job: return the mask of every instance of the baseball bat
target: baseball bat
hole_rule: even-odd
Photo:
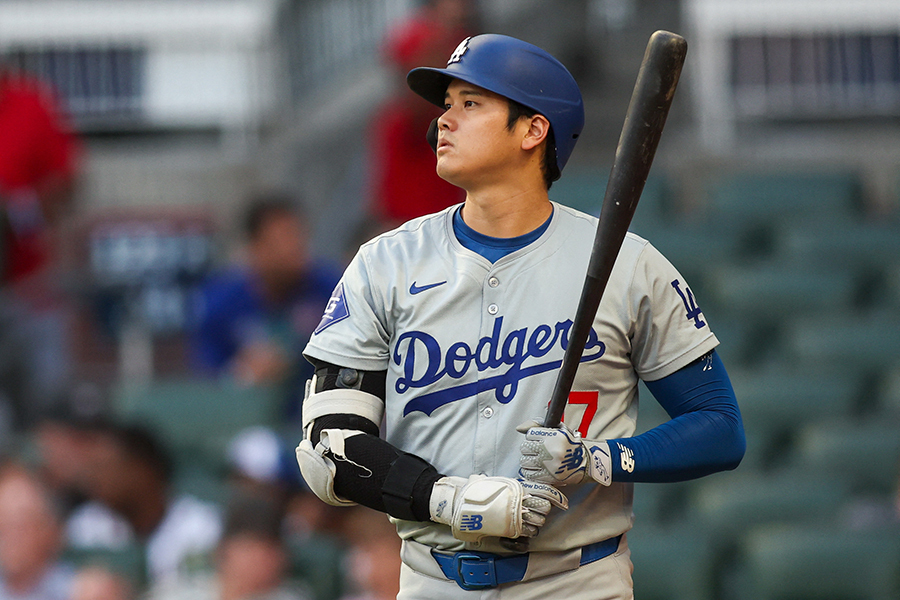
[[[685,60],[687,45],[683,37],[660,29],[652,34],[646,48],[626,115],[606,189],[585,281],[562,364],[543,424],[554,429],[560,425],[571,388],[600,302],[645,184]]]

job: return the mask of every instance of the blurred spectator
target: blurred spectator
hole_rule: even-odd
[[[103,430],[109,423],[106,400],[101,388],[91,382],[73,383],[68,393],[51,407],[39,420],[30,432],[35,445],[37,467],[44,482],[51,488],[61,504],[62,511],[67,515],[78,505],[86,500],[86,483],[91,459],[102,436]]]
[[[73,582],[71,594],[68,600],[131,600],[134,596],[131,584],[124,578],[101,567],[91,566],[78,571]]]
[[[364,507],[355,507],[345,524],[346,535],[351,544],[346,563],[346,571],[350,580],[351,593],[344,596],[341,600],[393,600],[398,596],[401,563],[400,556],[401,541],[394,526],[384,514]]]
[[[337,600],[344,587],[344,574],[342,569],[344,549],[341,537],[341,521],[345,516],[341,509],[324,504],[306,488],[296,464],[293,444],[288,444],[272,430],[264,427],[250,427],[237,434],[228,446],[229,484],[236,494],[248,494],[268,499],[283,512],[282,527],[289,555],[291,576],[305,583],[315,600]]]
[[[152,582],[173,578],[182,573],[205,568],[221,532],[219,508],[187,494],[174,495],[169,486],[172,467],[169,457],[155,438],[140,427],[113,426],[104,430],[96,442],[89,458],[85,489],[91,500],[77,508],[67,522],[68,544],[77,549],[102,548],[121,550],[139,543],[145,550],[147,579]]]
[[[63,541],[61,520],[49,490],[27,470],[13,463],[0,467],[0,600],[68,600],[75,574],[73,568],[59,561]]]
[[[311,366],[303,358],[301,352],[320,319],[340,275],[337,268],[313,258],[308,244],[309,238],[305,214],[293,197],[270,193],[252,199],[244,223],[247,245],[246,264],[235,266],[211,278],[201,292],[200,323],[193,340],[195,362],[200,370],[214,374],[229,374],[246,385],[283,385],[286,391],[288,416],[297,416],[305,382],[312,374]]]
[[[227,451],[227,457],[229,468],[229,485],[240,493],[264,496],[283,508],[286,504],[291,491],[303,482],[294,456],[294,449],[269,427],[261,426],[252,426],[241,431],[230,441]]]
[[[229,508],[224,531],[215,555],[215,569],[214,573],[164,583],[151,589],[146,600],[305,600],[309,597],[293,588],[286,579],[288,562],[286,550],[281,536],[282,514],[275,503],[262,496],[239,495]]]
[[[15,428],[27,427],[49,398],[64,386],[70,364],[66,322],[66,301],[57,276],[51,269],[55,265],[58,227],[71,200],[78,170],[79,143],[60,113],[48,87],[29,76],[13,72],[0,58],[0,208],[0,320],[5,322],[2,338],[19,344],[13,353],[0,353],[0,360],[14,363],[0,366],[0,393],[12,407]]]
[[[405,84],[406,73],[413,68],[422,65],[443,66],[453,51],[463,39],[474,34],[474,10],[472,0],[429,0],[413,16],[389,33],[383,54],[391,69],[395,82],[386,104],[379,109],[373,120],[370,147],[374,196],[371,211],[384,225],[381,229],[387,229],[419,216],[441,210],[464,199],[463,191],[439,178],[435,171],[435,158],[427,149],[426,135],[430,122],[441,114],[440,109],[418,100],[414,94],[410,94]]]

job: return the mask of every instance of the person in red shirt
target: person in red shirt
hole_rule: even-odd
[[[434,156],[427,152],[426,132],[430,122],[442,113],[436,106],[423,106],[413,94],[391,95],[390,102],[379,109],[373,120],[371,151],[373,163],[373,205],[370,210],[385,228],[390,228],[410,219],[441,210],[464,199],[461,190],[447,183],[436,175]],[[397,86],[405,89],[405,78],[408,71],[421,64],[442,65],[460,39],[472,34],[473,11],[470,0],[431,0],[419,11],[388,34],[384,50],[385,57],[398,80]]]
[[[66,298],[59,284],[59,277],[52,267],[58,264],[55,248],[57,229],[72,198],[78,171],[79,142],[57,107],[49,87],[33,77],[14,72],[0,60],[0,349],[3,359],[0,363],[0,414],[4,415],[0,429],[26,427],[65,385],[71,363],[66,320]]]
[[[46,267],[51,260],[50,229],[57,222],[62,210],[71,200],[77,167],[77,139],[58,110],[47,86],[32,78],[14,73],[0,62],[0,204],[5,214],[5,267],[2,278],[4,283],[17,283]]]

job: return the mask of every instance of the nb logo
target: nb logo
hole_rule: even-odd
[[[634,471],[635,466],[635,462],[633,454],[633,450],[617,442],[618,447],[620,451],[621,467],[624,471],[630,473]]]
[[[560,474],[570,470],[574,470],[580,468],[584,459],[584,453],[583,446],[578,446],[567,451],[556,474]]]
[[[476,531],[482,529],[483,525],[483,515],[477,514],[470,514],[462,516],[459,528],[462,531]]]

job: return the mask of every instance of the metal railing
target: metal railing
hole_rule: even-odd
[[[895,115],[900,109],[900,33],[845,32],[828,34],[739,36],[731,39],[731,83],[737,114],[747,116],[831,118]]]
[[[14,69],[29,73],[52,86],[70,115],[79,125],[90,121],[105,120],[121,124],[140,120],[145,83],[144,72],[146,53],[142,48],[123,46],[100,48],[81,46],[73,48],[53,47],[15,49],[8,53],[7,59]]]

